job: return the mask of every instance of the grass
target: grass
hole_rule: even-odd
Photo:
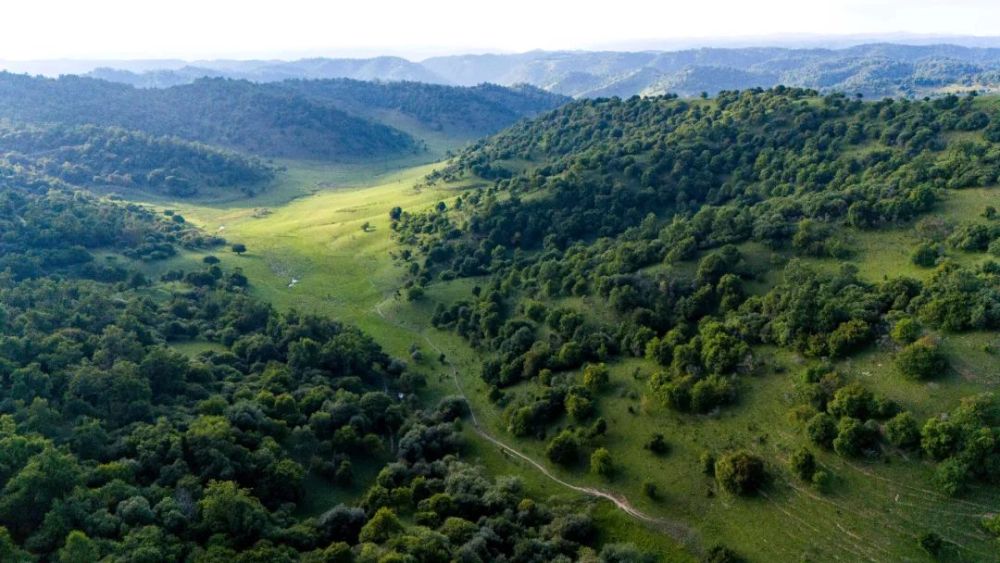
[[[881,461],[848,460],[817,450],[820,462],[836,477],[831,492],[822,495],[795,479],[785,467],[790,453],[808,442],[786,414],[797,403],[794,382],[803,360],[784,351],[761,349],[772,369],[744,381],[739,404],[711,416],[685,416],[667,411],[646,396],[645,377],[657,368],[644,360],[628,359],[611,364],[613,387],[599,398],[599,411],[610,423],[604,443],[620,470],[610,482],[587,473],[585,467],[550,469],[566,480],[624,493],[640,510],[689,527],[695,539],[688,550],[655,529],[645,527],[606,503],[583,499],[466,430],[469,445],[463,456],[485,465],[492,474],[518,474],[533,498],[558,498],[590,511],[601,526],[601,541],[633,541],[670,561],[691,559],[691,553],[721,542],[755,561],[829,560],[912,561],[928,560],[914,539],[924,531],[936,531],[954,545],[946,559],[971,561],[995,558],[995,541],[978,527],[979,518],[1000,503],[996,489],[979,489],[960,499],[943,498],[930,483],[933,466],[891,451]],[[413,367],[429,378],[423,399],[429,403],[456,391],[449,373],[438,361],[433,342],[458,368],[459,378],[481,420],[493,433],[538,460],[544,460],[544,441],[513,438],[504,431],[500,408],[486,400],[486,387],[478,377],[480,358],[459,336],[429,327],[434,304],[467,297],[478,279],[432,284],[423,300],[410,304],[395,295],[403,270],[389,258],[396,245],[391,239],[388,212],[393,205],[415,211],[455,197],[463,185],[413,189],[432,166],[424,165],[397,170],[335,167],[317,164],[287,163],[289,169],[272,190],[248,200],[150,201],[157,209],[175,209],[191,222],[249,247],[244,257],[217,251],[227,267],[242,267],[253,282],[253,292],[277,306],[324,314],[361,326],[394,355],[407,356],[415,343],[425,354]],[[995,388],[1000,381],[1000,362],[983,350],[986,344],[1000,345],[995,334],[946,335],[942,344],[954,359],[955,374],[930,384],[904,380],[891,369],[889,351],[876,348],[842,363],[841,370],[924,417],[952,408],[962,396]],[[776,479],[763,496],[738,500],[715,491],[710,477],[700,474],[697,460],[704,451],[716,452],[747,447],[766,458]],[[912,226],[888,231],[850,233],[859,252],[852,260],[872,282],[895,274],[925,278],[929,272],[910,265],[909,253],[916,238]],[[952,219],[976,217],[996,196],[995,188],[955,191],[941,206],[941,214]],[[304,513],[317,514],[335,503],[356,498],[364,488],[336,489],[312,482]],[[653,432],[663,433],[672,447],[671,454],[656,458],[641,447]],[[149,273],[190,265],[204,254],[190,252],[150,268]],[[779,255],[753,244],[742,247],[754,264],[766,265]],[[562,304],[611,319],[593,299],[567,299]],[[654,481],[662,495],[656,501],[644,497],[640,489],[644,480]],[[765,291],[781,274],[770,273],[749,287],[755,294]],[[194,355],[205,348],[205,342],[177,344],[177,349]],[[537,385],[527,381],[510,393],[532,393]],[[839,260],[812,260],[819,268],[839,267]],[[980,260],[983,255],[956,255],[956,261]],[[359,483],[372,477],[361,468]]]

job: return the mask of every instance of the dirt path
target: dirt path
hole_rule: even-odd
[[[381,303],[374,307],[375,312],[383,319],[402,329],[418,333],[437,354],[444,357],[443,363],[447,366],[458,394],[466,401],[474,431],[480,436],[507,454],[522,460],[541,473],[547,478],[563,487],[590,497],[603,499],[613,503],[615,507],[632,517],[644,522],[666,533],[679,543],[693,549],[697,549],[697,538],[694,531],[682,524],[650,515],[633,506],[624,495],[614,493],[591,487],[575,485],[560,478],[547,469],[544,465],[492,435],[481,425],[470,400],[465,392],[458,375],[458,369],[443,352],[426,334],[388,318],[381,309]]]

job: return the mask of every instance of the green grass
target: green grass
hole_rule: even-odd
[[[935,531],[954,544],[951,559],[973,561],[995,558],[996,543],[977,524],[981,515],[1000,505],[997,490],[979,489],[957,500],[936,494],[930,482],[933,466],[892,451],[878,461],[848,461],[826,452],[817,452],[821,462],[836,476],[832,492],[823,496],[793,478],[785,465],[790,453],[808,442],[786,415],[797,402],[794,384],[803,360],[790,353],[765,349],[757,351],[781,368],[744,380],[739,404],[711,416],[689,416],[668,412],[646,396],[645,377],[657,368],[644,360],[630,359],[613,363],[613,388],[599,398],[600,413],[609,421],[609,432],[602,444],[610,450],[620,471],[610,482],[588,474],[583,464],[573,469],[551,468],[561,479],[624,493],[639,509],[691,529],[693,552],[722,542],[755,561],[918,561],[927,560],[914,538],[923,531]],[[289,169],[270,191],[249,200],[151,201],[158,209],[174,209],[209,232],[220,232],[231,242],[244,242],[250,250],[243,257],[216,251],[227,267],[241,266],[252,280],[254,293],[280,307],[324,314],[361,326],[395,356],[408,356],[412,343],[423,349],[424,359],[413,366],[429,379],[423,398],[428,404],[456,391],[448,371],[439,363],[431,342],[449,357],[482,423],[496,435],[538,460],[544,460],[544,441],[512,438],[504,431],[500,409],[486,400],[486,385],[478,378],[480,358],[459,336],[429,327],[434,304],[468,297],[476,279],[433,284],[422,301],[409,304],[395,295],[403,270],[388,256],[396,247],[390,236],[388,212],[393,205],[416,211],[453,198],[463,185],[413,189],[432,166],[418,166],[396,171],[307,164],[287,162]],[[874,349],[843,362],[840,369],[923,416],[951,409],[962,396],[995,388],[1000,381],[1000,362],[984,351],[985,344],[999,345],[995,334],[946,335],[942,342],[954,361],[955,373],[931,384],[906,381],[892,371],[890,351]],[[551,481],[522,461],[514,460],[466,428],[469,445],[463,455],[486,466],[494,474],[520,475],[530,496],[577,502],[598,519],[603,541],[634,541],[671,561],[690,559],[690,552],[658,530],[644,526],[606,503],[585,499]],[[763,496],[740,500],[715,492],[710,478],[699,473],[698,458],[703,451],[721,452],[733,448],[750,448],[766,458],[776,479]],[[916,233],[909,226],[887,231],[850,233],[859,252],[852,260],[872,282],[893,275],[928,276],[908,261]],[[950,219],[975,218],[996,195],[995,188],[953,192],[939,212]],[[343,490],[313,483],[303,511],[312,515],[361,494],[362,484]],[[753,244],[741,247],[754,265],[763,266],[784,260],[781,254]],[[655,458],[641,447],[653,432],[663,433],[673,448],[669,455]],[[614,318],[592,299],[565,299],[562,304],[609,320]],[[149,266],[150,274],[195,263],[204,253],[187,253],[167,262]],[[643,480],[654,481],[663,495],[656,501],[645,498],[640,491]],[[779,280],[780,273],[769,273],[749,288],[757,294]],[[204,343],[181,343],[176,348],[194,355],[203,349]],[[812,260],[821,268],[836,268],[840,260]],[[530,393],[536,383],[519,384],[511,393]],[[955,260],[978,261],[983,255],[961,255]],[[359,484],[373,476],[359,469]]]

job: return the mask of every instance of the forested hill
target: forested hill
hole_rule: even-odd
[[[149,134],[112,127],[50,125],[34,126],[0,127],[0,157],[8,164],[21,166],[28,175],[55,178],[72,185],[93,188],[108,188],[127,191],[137,190],[181,197],[194,195],[203,189],[215,187],[236,188],[250,195],[274,178],[275,170],[256,159],[171,137],[155,137]]]
[[[486,84],[468,88],[405,82],[365,82],[345,79],[331,80],[297,80],[266,84],[218,78],[201,79],[188,84],[161,89],[141,89],[100,80],[70,76],[55,79],[0,73],[0,118],[19,123],[93,124],[141,131],[154,135],[168,135],[263,156],[339,160],[370,160],[423,152],[423,142],[400,129],[399,118],[416,123],[415,134],[438,132],[458,142],[496,132],[522,118],[533,116],[568,102],[568,98],[529,86],[503,87]]]
[[[953,409],[958,401],[894,403],[893,390],[949,377],[949,361],[938,342],[947,335],[1000,332],[1000,228],[996,206],[983,205],[960,215],[936,216],[937,209],[966,189],[992,190],[1000,177],[1000,117],[995,99],[949,96],[931,101],[884,100],[875,104],[837,94],[820,97],[815,91],[782,88],[721,93],[715,101],[686,101],[668,97],[579,101],[482,141],[426,180],[432,184],[472,177],[487,185],[423,214],[396,210],[395,236],[412,250],[408,296],[420,300],[426,286],[460,277],[487,276],[465,300],[439,304],[433,322],[462,334],[488,358],[481,373],[515,437],[547,437],[564,414],[579,423],[549,441],[549,459],[571,467],[595,430],[589,424],[609,375],[602,362],[638,356],[653,364],[644,384],[650,399],[678,413],[709,413],[740,401],[752,374],[773,373],[787,383],[786,400],[802,402],[790,429],[806,430],[812,445],[847,458],[879,458],[887,447],[916,451],[941,463],[934,483],[946,494],[960,494],[976,483],[997,482],[999,446],[977,449],[972,436],[998,432],[997,399],[992,395],[969,399],[961,408],[983,413],[952,424],[946,446],[939,443],[936,416],[919,423],[906,409],[935,414]],[[912,260],[873,266],[888,272],[875,280],[859,239],[877,248],[892,227],[914,241]],[[860,378],[837,362],[863,351],[880,355],[873,379]],[[797,355],[809,369],[792,375],[769,367],[773,352]],[[731,488],[718,463],[714,470],[722,488],[747,495],[767,481],[759,472]],[[895,274],[913,264],[927,270],[916,278]],[[975,391],[993,389],[972,370]],[[869,383],[890,394],[888,398],[872,392]],[[600,428],[615,428],[608,413]]]
[[[416,141],[403,132],[285,92],[268,90],[249,82],[220,79],[204,79],[191,84],[172,88],[143,90],[124,85],[73,76],[50,79],[2,73],[0,77],[0,118],[22,123],[31,122],[115,126],[157,135],[170,135],[265,156],[323,159],[356,159],[392,156],[423,150]]]
[[[599,544],[592,519],[576,508],[530,500],[517,479],[491,479],[479,468],[458,460],[464,444],[457,420],[469,412],[462,398],[448,398],[425,410],[415,408],[424,375],[384,352],[371,337],[354,327],[318,316],[278,311],[251,296],[237,255],[210,254],[152,279],[143,273],[142,262],[169,258],[181,248],[207,253],[223,242],[201,234],[176,213],[156,214],[140,206],[111,203],[25,174],[20,167],[0,166],[0,535],[0,561],[15,563],[37,561],[270,562],[511,560],[529,552],[570,560],[599,549],[606,561],[639,561],[640,553],[632,546]],[[362,494],[337,494],[351,503],[328,503],[327,491],[348,490],[355,485]],[[359,482],[357,468],[381,468],[374,482]]]
[[[293,91],[315,101],[328,103],[352,112],[378,119],[384,111],[395,112],[413,119],[432,130],[465,137],[479,137],[494,133],[525,117],[530,117],[555,108],[568,102],[569,98],[527,85],[518,85],[507,87],[485,84],[465,88],[413,82],[368,82],[346,79],[329,80],[290,80],[272,85],[275,89]]]

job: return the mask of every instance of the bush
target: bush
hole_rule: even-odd
[[[738,451],[724,456],[715,463],[714,473],[718,483],[723,490],[736,495],[749,495],[755,492],[767,482],[767,475],[763,460],[747,451]]]
[[[969,468],[964,462],[956,458],[949,458],[938,465],[934,477],[935,484],[945,493],[953,496],[962,492],[966,486],[969,474]]]
[[[664,436],[660,433],[656,433],[644,444],[644,448],[657,455],[664,455],[670,453],[670,445],[665,440]]]
[[[595,450],[591,456],[590,461],[590,469],[592,473],[607,478],[612,477],[614,472],[614,466],[610,452],[604,447]]]
[[[935,557],[939,555],[944,545],[944,541],[938,534],[931,532],[927,532],[918,537],[918,545],[930,555]]]
[[[824,470],[816,470],[812,476],[811,481],[813,488],[822,493],[829,492],[833,479],[831,474]]]
[[[579,454],[579,444],[575,435],[568,430],[564,430],[550,441],[546,449],[546,456],[555,463],[562,465],[570,465],[577,461]]]
[[[916,447],[920,442],[920,430],[916,420],[909,412],[903,412],[898,414],[887,422],[885,426],[884,431],[887,440],[896,447],[906,449]]]
[[[809,449],[803,448],[793,453],[790,459],[790,466],[793,472],[802,480],[807,482],[811,480],[817,468],[815,457]]]
[[[836,419],[828,414],[824,413],[818,413],[807,424],[806,430],[809,437],[812,442],[824,448],[828,449],[832,448],[834,440],[838,433]]]
[[[897,369],[905,377],[916,380],[924,380],[941,375],[948,367],[946,358],[937,345],[925,337],[907,346],[898,353],[895,361]]]
[[[924,243],[919,245],[911,256],[912,263],[918,266],[928,268],[933,267],[936,263],[940,255],[938,248],[934,245],[928,243]]]
[[[839,455],[847,457],[855,457],[874,447],[877,441],[877,428],[872,420],[870,424],[863,423],[858,419],[850,417],[844,417],[839,421],[837,437],[833,441],[833,448]]]
[[[644,495],[649,498],[654,500],[658,498],[659,494],[658,489],[656,484],[651,481],[646,480],[642,484],[642,490]]]
[[[920,323],[911,317],[904,317],[896,322],[891,331],[890,337],[899,344],[908,344],[913,342],[919,338],[922,330]]]

